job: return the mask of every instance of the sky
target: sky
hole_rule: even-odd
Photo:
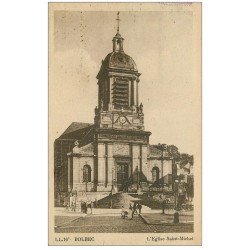
[[[193,54],[195,53],[194,39],[193,12],[189,11],[121,11],[120,16],[120,33],[124,39],[124,52],[133,58],[141,75],[139,86],[139,100],[144,106],[144,116],[145,130],[153,132],[149,139],[151,144],[164,143],[168,145],[176,145],[182,153],[194,154],[195,150],[194,138],[201,118],[197,113],[197,105],[199,105],[199,95],[195,78],[197,71],[195,67]],[[53,112],[53,139],[57,138],[72,122],[86,122],[93,123],[94,115],[94,109],[97,104],[97,81],[96,76],[101,66],[101,62],[112,49],[112,40],[116,33],[117,24],[115,11],[54,11],[54,40],[53,44],[54,74],[53,85],[51,89],[53,96],[52,100]]]

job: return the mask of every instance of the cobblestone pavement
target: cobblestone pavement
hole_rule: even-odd
[[[193,225],[188,224],[186,225],[148,225],[142,220],[140,216],[134,216],[133,220],[123,219],[119,216],[101,216],[89,215],[85,217],[72,217],[71,221],[68,216],[66,220],[64,220],[63,216],[57,216],[55,221],[56,225],[55,232],[60,233],[141,233],[145,232],[150,233],[170,233],[179,232],[184,233],[189,232],[193,232]]]
[[[149,224],[172,224],[174,219],[174,218],[173,214],[159,214],[161,213],[156,214],[152,214],[148,213],[150,214],[144,214],[142,215],[144,220],[145,221]],[[193,215],[189,214],[190,215],[182,215],[180,212],[179,221],[181,223],[193,223]]]

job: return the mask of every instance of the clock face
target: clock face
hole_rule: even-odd
[[[126,122],[126,118],[122,116],[119,118],[120,123],[124,124]]]

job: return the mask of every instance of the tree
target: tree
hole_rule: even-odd
[[[173,145],[169,145],[166,147],[167,153],[168,151],[169,156],[177,160],[179,159],[180,155],[180,154],[177,147]]]
[[[183,153],[182,155],[181,153],[178,159],[178,163],[179,162],[181,168],[188,164],[189,163],[190,165],[194,165],[193,164],[194,159],[193,161],[193,155],[191,155]]]

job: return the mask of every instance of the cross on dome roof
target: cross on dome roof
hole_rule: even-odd
[[[120,12],[117,13],[117,19],[116,17],[117,23],[117,34],[119,34],[119,24],[121,20],[119,17]]]

